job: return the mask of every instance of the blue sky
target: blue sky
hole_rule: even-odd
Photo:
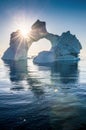
[[[86,0],[14,0],[0,0],[0,52],[2,52],[8,47],[10,38],[10,33],[17,30],[18,28],[19,27],[15,24],[17,23],[20,24],[19,22],[23,21],[27,23],[29,28],[37,19],[39,19],[45,21],[46,21],[48,31],[56,34],[61,35],[62,32],[69,30],[72,32],[70,33],[76,34],[76,35],[82,44],[83,48],[85,48],[85,44],[86,40],[85,36],[86,34]],[[50,46],[49,42],[45,40],[41,40],[41,41],[34,45],[32,48],[34,48],[35,52],[40,50],[41,48],[46,49],[44,48],[49,48]],[[32,50],[33,52],[33,49]]]

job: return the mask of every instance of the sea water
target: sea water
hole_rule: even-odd
[[[51,65],[37,65],[33,64],[33,59],[29,59],[26,61],[15,61],[17,62],[9,61],[4,61],[0,60],[0,130],[79,130],[80,128],[84,130],[86,126],[86,60],[84,59],[81,60],[77,62],[60,62],[54,63]]]

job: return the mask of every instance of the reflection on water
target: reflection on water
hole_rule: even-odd
[[[24,78],[25,80],[25,76],[26,77],[28,73],[27,68],[27,61],[26,60],[24,61],[4,61],[5,64],[9,67],[10,71],[9,76],[10,74],[10,80],[13,82],[18,82],[23,80]]]
[[[47,76],[50,76],[46,78],[50,78],[50,85],[55,85],[53,86],[60,84],[65,84],[69,83],[74,84],[78,82],[77,79],[78,81],[78,73],[79,75],[78,68],[78,63],[76,62],[65,62],[63,63],[62,61],[58,62],[55,63],[50,66],[49,65],[45,66],[38,66],[37,70],[34,70],[33,72],[33,68],[29,68],[31,67],[29,65],[28,67],[27,60],[23,60],[25,61],[4,61],[4,62],[9,68],[9,74],[11,82],[15,83],[14,84],[14,88],[12,88],[10,89],[18,90],[27,88],[27,90],[29,86],[30,89],[31,87],[34,92],[35,90],[39,91],[39,87],[42,91],[42,86],[41,88],[42,83],[40,79],[41,75],[44,80],[45,80],[44,76],[45,76],[46,73],[47,75]],[[37,72],[38,75],[34,75],[34,72],[36,73]],[[37,71],[41,72],[42,73],[38,73]],[[48,75],[47,72],[51,74],[49,75]],[[46,84],[47,84],[47,82],[43,82]],[[27,87],[25,87],[26,85]],[[49,85],[49,82],[48,83]]]
[[[57,62],[51,65],[50,68],[48,64],[47,67],[49,67],[50,71],[51,71],[51,78],[56,78],[57,81],[63,83],[69,83],[69,82],[73,83],[77,82],[78,78],[78,73],[79,75],[78,68],[78,62],[74,61],[75,62],[71,61],[66,61],[62,62],[64,61],[61,61]],[[39,70],[44,68],[40,67],[39,66]],[[45,70],[46,72],[46,69]]]
[[[78,63],[74,62],[59,62],[55,63],[50,66],[49,65],[43,66],[34,65],[31,59],[23,61],[4,61],[4,65],[5,69],[1,69],[0,74],[2,70],[3,71],[5,72],[5,75],[8,74],[8,76],[4,77],[4,81],[1,74],[0,79],[0,81],[4,87],[3,90],[5,90],[5,84],[4,82],[6,78],[10,79],[10,82],[7,80],[6,88],[9,88],[9,91],[3,91],[1,92],[0,101],[1,104],[0,109],[0,125],[2,129],[6,129],[11,130],[11,129],[36,130],[73,130],[77,129],[77,130],[82,127],[84,128],[86,124],[85,125],[86,119],[86,115],[85,94],[86,90],[83,84],[80,84],[79,81],[80,74],[78,67]]]
[[[35,93],[33,94],[39,95],[43,93],[43,91],[41,87],[41,83],[40,82],[36,77],[32,76],[30,70],[28,70],[27,60],[22,60],[24,61],[4,61],[4,63],[8,66],[10,70],[9,74],[11,82],[13,83],[13,87],[10,89],[14,91],[18,91],[22,89],[26,89],[24,90],[30,89]]]
[[[78,74],[78,63],[76,62],[73,63],[72,61],[72,63],[68,61],[69,62],[64,62],[64,64],[61,60],[61,62],[56,63],[51,70],[52,70],[52,74],[54,75],[55,73],[59,73],[61,82],[64,83],[69,83],[69,82],[73,83],[77,82]]]

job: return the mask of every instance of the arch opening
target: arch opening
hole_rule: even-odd
[[[32,44],[28,51],[28,55],[29,57],[38,55],[38,53],[40,53],[42,51],[46,51],[50,50],[51,46],[51,45],[50,41],[44,38],[42,39],[39,40],[39,41],[32,43]]]

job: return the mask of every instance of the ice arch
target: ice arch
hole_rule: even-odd
[[[63,32],[61,36],[55,35],[51,33],[49,33],[46,29],[46,23],[44,22],[42,22],[38,20],[32,25],[31,29],[32,29],[30,33],[28,35],[27,39],[22,37],[22,38],[18,35],[20,34],[19,30],[15,32],[14,31],[11,35],[10,42],[10,46],[5,52],[2,58],[2,59],[11,60],[16,60],[27,59],[27,54],[29,49],[33,42],[36,42],[41,39],[44,38],[50,41],[51,42],[51,46],[52,46],[50,50],[48,51],[46,51],[40,52],[38,56],[36,57],[35,57],[34,61],[35,63],[48,62],[53,62],[59,60],[57,59],[62,60],[76,60],[78,57],[79,52],[80,54],[80,50],[82,47],[79,41],[76,37],[76,36],[71,34],[70,31],[68,31],[64,33]],[[41,42],[40,45],[42,46]]]
[[[10,37],[10,44],[9,48],[5,51],[2,57],[3,60],[20,60],[27,59],[28,51],[33,42],[35,42],[39,40],[40,39],[44,38],[44,36],[45,36],[47,32],[46,29],[45,22],[41,22],[38,20],[32,25],[31,29],[31,33],[30,31],[29,34],[28,33],[27,38],[22,37],[20,30],[16,30],[18,31],[12,33]]]
[[[34,56],[39,54],[37,53],[41,53],[39,52],[46,50],[44,51],[49,51],[51,49],[51,45],[50,41],[44,38],[42,39],[41,39],[38,41],[32,44],[28,51],[28,56]]]
[[[51,33],[46,32],[48,33],[45,35],[45,38],[50,41],[52,46],[50,50],[48,51],[44,51],[38,54],[39,55],[35,57],[33,61],[35,62],[33,63],[42,64],[50,63],[60,60],[67,60],[65,61],[70,60],[79,60],[78,56],[80,52],[80,50],[82,47],[79,41],[76,37],[76,36],[71,34],[70,31],[68,31],[64,33],[63,32],[61,36],[55,35]]]

